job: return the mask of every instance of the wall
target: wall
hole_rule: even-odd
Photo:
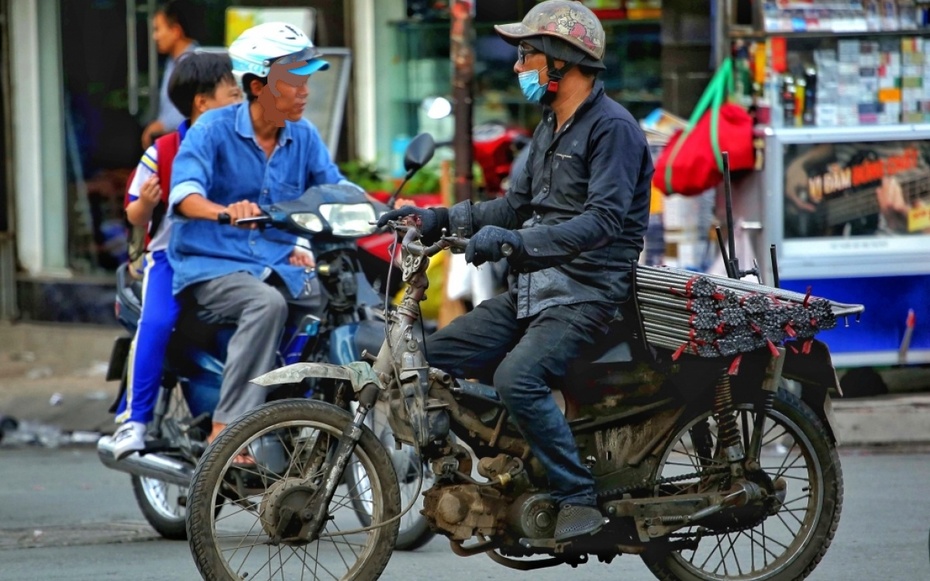
[[[688,118],[711,77],[713,34],[711,0],[663,0],[662,33],[662,50],[663,104],[664,108],[675,114]]]

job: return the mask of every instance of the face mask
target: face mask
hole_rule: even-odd
[[[546,91],[546,86],[540,84],[540,79],[539,70],[532,70],[519,73],[518,78],[523,95],[530,103],[539,103]]]

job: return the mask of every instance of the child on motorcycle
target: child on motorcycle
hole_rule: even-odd
[[[179,312],[179,306],[171,291],[173,272],[167,258],[168,241],[171,234],[171,220],[164,212],[170,185],[170,166],[159,171],[159,143],[164,147],[162,163],[173,164],[173,155],[189,129],[204,111],[240,102],[243,94],[233,75],[229,56],[212,53],[192,53],[180,59],[169,81],[168,96],[186,118],[177,131],[177,136],[162,138],[146,150],[139,163],[129,188],[128,197],[130,201],[126,208],[127,219],[134,226],[148,226],[150,241],[146,249],[141,318],[129,354],[126,390],[117,411],[116,421],[121,424],[113,435],[115,456],[118,460],[145,448],[146,424],[151,421],[162,372],[162,367],[169,339]]]

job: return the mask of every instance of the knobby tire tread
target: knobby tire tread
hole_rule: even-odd
[[[213,552],[209,512],[204,512],[204,506],[212,506],[212,483],[218,479],[227,458],[249,437],[239,435],[254,433],[279,422],[300,419],[312,419],[328,424],[341,433],[346,424],[353,420],[346,411],[332,405],[311,400],[298,399],[269,402],[235,419],[209,447],[195,470],[189,494],[187,530],[192,555],[203,578],[208,581],[236,581],[227,575],[222,558]],[[399,512],[400,498],[399,487],[387,452],[368,427],[364,426],[357,446],[363,449],[372,462],[385,490],[384,504],[388,509],[387,519]],[[366,581],[378,579],[391,557],[396,539],[397,527],[397,523],[388,526],[378,545],[353,581]],[[224,448],[235,444],[234,450],[219,452]],[[206,495],[210,495],[209,503],[200,500]]]
[[[799,572],[794,570],[802,563],[795,561],[789,567],[790,576],[782,574],[774,577],[760,578],[769,581],[800,581],[808,577],[822,560],[830,546],[837,530],[842,510],[844,490],[842,469],[834,441],[815,412],[794,395],[781,389],[777,393],[774,406],[786,416],[793,419],[801,429],[808,428],[808,436],[818,457],[825,461],[822,467],[825,494],[823,512],[828,516],[832,511],[832,517],[826,525],[824,519],[817,523],[817,528],[810,542],[819,544],[819,548],[807,560]],[[643,560],[659,581],[705,581],[689,574],[681,576],[668,569],[663,556],[651,551],[643,556]]]

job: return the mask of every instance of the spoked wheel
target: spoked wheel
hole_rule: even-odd
[[[152,478],[132,475],[132,487],[137,503],[145,518],[163,538],[175,540],[187,539],[186,524],[186,510],[184,504],[187,497],[187,488]],[[178,422],[190,417],[190,412],[180,389],[171,389],[167,391],[169,399],[166,414],[162,421],[163,426],[171,422]]]
[[[793,580],[806,578],[821,560],[833,539],[840,516],[843,493],[842,473],[835,447],[817,416],[802,402],[787,392],[779,391],[772,411],[765,420],[759,471],[747,473],[746,478],[770,492],[768,501],[725,510],[701,521],[700,525],[679,529],[669,540],[687,548],[658,545],[643,555],[643,560],[658,578],[667,581],[748,580]],[[668,480],[656,487],[656,496],[702,492],[726,478],[724,455],[718,446],[716,422],[708,412],[692,419],[676,434],[663,454],[655,477]],[[747,448],[755,420],[752,404],[737,404],[736,418],[743,445]],[[703,471],[704,477],[685,477]]]
[[[434,534],[430,528],[426,519],[420,512],[423,506],[422,492],[432,486],[435,478],[428,466],[420,459],[412,446],[404,444],[400,450],[396,449],[393,433],[387,419],[387,403],[381,400],[368,414],[365,421],[388,452],[399,482],[401,499],[401,510],[406,509],[413,501],[413,506],[401,517],[399,530],[395,548],[399,550],[414,550],[423,546],[433,538]],[[370,487],[366,482],[363,467],[353,463],[346,470],[346,480],[350,489],[365,491],[351,497],[359,519],[363,526],[369,526],[372,501]]]
[[[309,400],[280,400],[263,405],[233,421],[207,449],[193,476],[189,497],[187,528],[193,557],[204,580],[323,579],[365,580],[377,578],[388,562],[396,540],[400,499],[397,482],[386,450],[368,428],[364,428],[348,465],[357,464],[367,486],[364,490],[337,487],[319,531],[302,530],[302,515],[318,493],[343,433],[352,420],[346,411],[325,403]],[[370,499],[371,530],[360,531],[352,497],[365,493]],[[216,516],[212,507],[226,502],[222,515]]]

